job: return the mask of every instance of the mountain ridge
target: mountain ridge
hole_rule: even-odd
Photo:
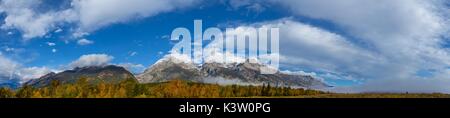
[[[82,77],[89,78],[90,83],[107,82],[116,83],[126,79],[133,79],[140,83],[151,83],[166,82],[171,80],[178,79],[201,83],[208,83],[226,85],[230,85],[234,84],[241,85],[254,85],[258,86],[266,84],[269,84],[273,86],[284,86],[304,88],[311,88],[313,89],[330,87],[330,86],[310,75],[297,75],[289,74],[278,71],[274,74],[261,74],[261,68],[267,67],[266,65],[253,61],[247,60],[243,62],[226,63],[209,62],[201,64],[202,65],[194,64],[189,58],[185,58],[178,56],[171,56],[169,55],[159,60],[154,64],[145,70],[143,73],[135,75],[122,67],[113,65],[80,67],[58,73],[51,72],[39,78],[28,81],[22,84],[37,87],[48,86],[53,80],[57,80],[64,84],[65,83],[73,83]]]
[[[96,66],[78,67],[71,70],[68,70],[58,73],[51,72],[37,79],[33,79],[23,84],[26,85],[37,87],[41,87],[49,85],[53,80],[57,80],[63,84],[69,83],[73,83],[77,82],[80,78],[84,78],[88,79],[88,83],[93,84],[100,82],[113,83],[118,83],[122,81],[127,79],[131,79],[135,80],[135,78],[133,74],[125,69],[125,68],[113,65],[109,65],[105,66]]]
[[[208,83],[223,84],[234,84],[257,85],[270,84],[276,86],[286,86],[308,88],[319,88],[330,87],[330,86],[319,80],[309,75],[291,75],[278,71],[274,74],[261,74],[261,68],[268,68],[267,66],[257,62],[250,63],[252,62],[248,58],[245,62],[226,63],[208,62],[201,64],[197,65],[188,59],[178,58],[181,56],[171,56],[169,55],[159,60],[153,65],[142,73],[136,76],[137,80],[141,83],[149,83],[162,82],[169,81],[175,79],[181,79],[196,82]]]

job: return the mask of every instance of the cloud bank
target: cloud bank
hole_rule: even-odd
[[[83,55],[78,59],[70,63],[70,67],[74,68],[81,67],[98,66],[104,66],[110,63],[110,62],[114,57],[104,54],[89,54],[87,55]]]
[[[50,72],[52,70],[46,67],[24,67],[19,63],[12,60],[3,56],[4,55],[0,55],[0,84],[5,83],[13,83],[17,82],[21,83],[37,78]]]
[[[5,30],[16,29],[21,32],[24,39],[30,39],[38,37],[42,37],[46,35],[50,32],[59,32],[62,30],[58,27],[63,27],[69,24],[73,24],[77,26],[71,29],[74,37],[78,38],[98,29],[113,24],[120,23],[124,23],[131,20],[149,17],[162,13],[189,7],[200,1],[196,0],[126,0],[128,1],[120,0],[71,0],[68,8],[53,10],[43,10],[38,8],[46,1],[36,0],[2,0],[0,3],[0,13],[5,13],[6,17],[3,24],[0,27]]]

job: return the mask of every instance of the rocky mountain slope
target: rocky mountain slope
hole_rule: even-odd
[[[24,85],[28,85],[36,87],[40,87],[49,85],[53,80],[57,80],[63,84],[67,83],[71,83],[78,82],[76,81],[83,77],[87,79],[88,83],[93,84],[101,82],[110,83],[118,83],[127,79],[131,79],[135,80],[135,78],[132,73],[131,73],[124,68],[118,66],[111,65],[107,66],[94,66],[88,67],[76,68],[72,70],[68,70],[58,73],[53,73],[53,72],[36,79],[31,80],[25,83],[24,84]]]
[[[179,79],[191,81],[196,82],[209,83],[226,84],[255,85],[269,84],[273,86],[288,86],[292,87],[315,88],[323,88],[329,86],[311,76],[307,75],[290,75],[285,73],[279,72],[272,74],[261,74],[260,67],[264,67],[265,65],[257,63],[251,63],[248,61],[241,63],[232,63],[228,64],[218,63],[205,63],[201,65],[196,65],[188,61],[183,60],[176,57],[171,56],[167,56],[156,63],[148,69],[141,74],[136,77],[139,82],[144,83],[163,82],[168,81],[174,79]]]

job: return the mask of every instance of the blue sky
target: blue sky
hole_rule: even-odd
[[[125,66],[134,72],[139,73],[167,54],[172,48],[176,42],[169,41],[169,36],[173,29],[180,27],[185,27],[193,30],[194,20],[199,19],[203,21],[203,29],[210,27],[229,28],[269,26],[280,28],[280,39],[281,69],[290,72],[312,75],[338,87],[338,91],[394,91],[433,92],[450,92],[450,79],[449,20],[449,3],[444,0],[400,0],[396,1],[386,0],[338,0],[334,1],[320,0],[207,0],[131,0],[127,2],[120,0],[0,0],[0,72],[0,79],[7,80],[8,76],[15,75],[23,82],[51,71],[58,71],[71,68],[80,64],[84,65],[105,63]]]

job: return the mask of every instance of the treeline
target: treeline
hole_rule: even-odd
[[[215,84],[209,84],[195,83],[178,80],[173,80],[168,82],[160,83],[140,84],[133,80],[129,79],[116,84],[110,84],[101,82],[94,85],[89,83],[86,78],[81,78],[76,83],[70,84],[62,84],[57,81],[52,81],[49,86],[37,88],[30,86],[24,86],[16,90],[11,90],[7,88],[0,88],[0,98],[204,98],[227,97],[258,97],[291,96],[300,96],[304,95],[307,96],[325,94],[325,92],[317,91],[315,90],[295,89],[288,87],[274,87],[269,84],[261,86],[237,86],[239,85],[222,86]]]

